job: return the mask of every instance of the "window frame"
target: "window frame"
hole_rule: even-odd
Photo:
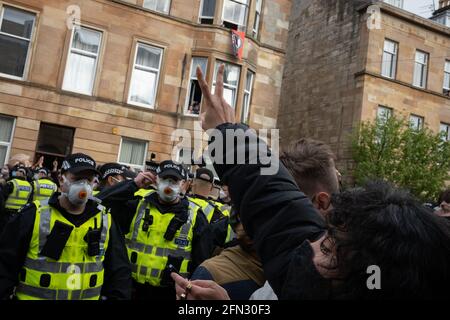
[[[440,129],[439,131],[442,135],[442,132],[445,132],[446,133],[446,137],[442,140],[446,141],[450,141],[450,124],[448,123],[440,122]],[[444,125],[446,129],[445,131],[441,129]]]
[[[410,126],[413,129],[419,131],[423,129],[424,127],[425,122],[425,118],[422,116],[415,114],[410,114],[409,120]],[[414,124],[414,128],[412,125],[412,119],[414,118],[419,119],[418,127],[415,127],[415,122]]]
[[[146,161],[148,153],[148,149],[149,141],[133,138],[122,136],[121,137],[117,159],[117,163],[134,168],[139,169],[144,171],[146,163]],[[130,140],[145,143],[145,151],[143,159],[143,163],[141,166],[139,165],[129,163],[121,162],[120,159],[124,139],[126,140]]]
[[[447,96],[450,96],[450,60],[448,59],[446,59],[444,63],[444,70],[443,87],[443,94]],[[448,75],[448,82],[446,87],[446,85],[446,75]],[[449,67],[449,71],[446,70],[447,64]]]
[[[90,57],[92,58],[94,55],[93,53],[87,52],[80,49],[72,48],[73,44],[74,37],[75,31],[78,27],[73,27],[71,31],[71,35],[69,44],[68,51],[66,58],[65,67],[62,79],[61,89],[64,91],[71,92],[88,96],[94,96],[94,93],[99,72],[98,67],[99,69],[99,61],[101,57],[104,36],[104,32],[102,30],[85,25],[79,25],[80,28],[88,29],[101,34],[97,55],[95,55],[95,65],[93,69],[95,73],[92,84],[91,93],[86,93],[81,91],[69,89],[64,86],[65,83],[66,73],[68,69],[69,63],[73,50],[75,50],[75,54]]]
[[[211,16],[204,16],[202,15],[203,11],[203,7],[205,0],[201,0],[200,7],[198,22],[198,23],[202,24],[206,24],[207,23],[202,23],[202,19],[207,19],[212,20],[211,23],[212,24],[214,24],[215,14],[214,12],[214,15],[210,17]],[[213,0],[215,1],[215,11],[216,13],[217,5],[217,0]]]
[[[397,73],[398,62],[399,50],[399,43],[396,41],[392,40],[386,37],[383,43],[383,52],[382,56],[381,75],[384,77],[391,79],[396,79]],[[386,62],[384,59],[385,54],[387,54],[391,55],[391,68],[390,72],[393,76],[383,74],[384,65]],[[385,46],[386,42],[390,42],[394,44],[395,46],[395,53],[385,51]]]
[[[9,4],[0,3],[0,35],[2,35],[25,41],[28,41],[27,55],[25,60],[24,69],[22,77],[15,76],[3,73],[0,72],[0,77],[16,80],[25,81],[28,77],[28,75],[33,47],[34,40],[36,33],[38,16],[38,12]],[[3,22],[5,8],[10,8],[23,11],[30,13],[34,15],[34,21],[32,31],[29,39],[9,34],[1,31],[1,29]]]
[[[421,50],[416,49],[414,63],[413,82],[413,86],[424,89],[426,89],[428,84],[428,79],[429,63],[430,57],[429,53],[426,52]],[[416,72],[417,68],[416,68],[418,64],[421,64],[423,68],[422,71],[423,78],[421,78],[423,85],[419,85],[415,84]],[[417,61],[417,54],[420,53],[424,54],[426,59],[425,64],[422,64],[423,63]]]
[[[156,109],[156,104],[159,87],[160,83],[163,59],[164,59],[165,48],[148,43],[143,41],[137,40],[134,44],[134,58],[132,66],[131,73],[129,80],[128,87],[127,104],[154,110]],[[139,102],[132,101],[131,98],[133,78],[134,73],[137,65],[136,65],[139,48],[139,45],[141,45],[155,49],[161,50],[160,60],[157,72],[157,75],[155,83],[154,95],[153,99],[152,104],[146,104]],[[153,68],[142,66],[138,69],[148,72],[154,72]]]
[[[255,16],[254,23],[252,29],[252,36],[255,38],[257,38],[259,34],[261,25],[261,21],[262,13],[264,5],[264,0],[259,0],[260,1],[260,5],[261,7],[259,11],[258,12],[257,0],[253,0],[255,1]],[[256,30],[255,28],[256,26]]]
[[[183,112],[183,115],[196,118],[200,116],[203,99],[203,95],[202,93],[202,98],[200,102],[200,114],[196,115],[197,114],[190,114],[187,112],[188,110],[189,103],[191,90],[192,80],[196,80],[198,81],[197,77],[193,78],[191,77],[194,66],[193,64],[194,62],[194,58],[197,58],[206,59],[206,69],[204,73],[204,76],[206,76],[209,70],[209,61],[210,61],[209,57],[203,56],[192,56],[191,59],[191,67],[189,71],[189,81],[186,95],[186,99]]]
[[[242,104],[241,117],[241,122],[247,124],[249,123],[250,119],[250,113],[251,101],[253,97],[253,90],[256,73],[253,70],[247,69],[246,77],[246,81],[244,89]],[[244,119],[244,114],[246,106],[245,105],[246,99],[245,101],[246,94],[248,97],[247,104],[247,121],[243,121]],[[247,90],[247,83],[249,74],[251,74],[251,78],[252,77],[249,90]]]
[[[388,107],[383,105],[378,105],[377,110],[377,121],[381,121],[384,120],[380,118],[380,110],[383,109],[387,111],[388,111],[388,113],[386,119],[382,122],[384,123],[392,117],[394,112],[393,108]]]
[[[230,23],[228,24],[236,25],[238,30],[241,28],[247,28],[248,24],[249,7],[250,9],[249,2],[251,0],[223,0],[222,7],[222,13],[221,18],[222,24],[225,24],[225,22]],[[225,11],[224,9],[227,2],[227,1],[239,4],[245,8],[244,19],[244,24],[239,24],[234,21],[226,20],[224,16]],[[248,3],[244,4],[240,1],[245,1]]]
[[[235,98],[231,107],[232,107],[234,111],[236,111],[238,99],[240,83],[240,80],[242,72],[242,66],[240,65],[225,61],[217,59],[216,58],[214,65],[214,70],[211,88],[212,92],[215,92],[216,80],[218,72],[218,67],[216,67],[221,65],[219,64],[231,65],[236,67],[239,69],[239,73],[237,81],[237,84],[235,88],[236,92],[235,94]],[[233,86],[229,85],[224,82],[223,85],[225,90],[226,89],[233,89]]]
[[[168,1],[169,3],[168,9],[167,12],[156,10],[156,8],[154,9],[149,8],[143,5],[145,5],[145,0],[142,0],[142,7],[147,10],[149,10],[160,13],[166,15],[170,15],[170,13],[172,5],[172,0],[165,0],[163,1]],[[155,0],[158,1],[160,0]]]
[[[8,148],[7,149],[4,162],[5,164],[8,163],[11,151],[14,138],[15,130],[16,128],[17,118],[12,116],[1,114],[0,113],[0,118],[7,118],[12,119],[13,123],[11,133],[11,138],[9,143],[5,142],[0,140],[0,146],[5,146]]]

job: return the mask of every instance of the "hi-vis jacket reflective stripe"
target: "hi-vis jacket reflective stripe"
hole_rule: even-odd
[[[52,181],[48,179],[40,179],[36,181],[34,181],[34,190],[33,201],[39,200],[38,201],[44,200],[51,197],[57,190],[57,185]]]
[[[31,184],[28,181],[19,179],[13,179],[9,181],[13,186],[13,191],[8,197],[5,203],[5,208],[11,210],[18,210],[27,204],[30,198],[32,190]]]
[[[36,206],[36,216],[29,248],[16,291],[17,298],[23,300],[99,300],[104,278],[103,263],[109,240],[111,223],[111,217],[102,206],[98,206],[99,212],[78,228],[70,222],[56,209],[48,205],[48,200],[34,202]],[[56,221],[71,225],[73,229],[63,250],[60,259],[56,261],[39,254],[47,241],[49,235]],[[100,242],[100,254],[96,256],[88,256],[88,243],[84,240],[87,232],[96,227],[101,229]]]
[[[194,196],[195,197],[188,197],[189,199],[189,201],[193,202],[199,206],[202,210],[208,221],[210,224],[212,219],[216,208],[214,204],[207,200],[200,198],[198,198]]]
[[[196,204],[189,202],[188,221],[179,228],[172,240],[165,240],[164,235],[171,221],[176,215],[169,213],[161,214],[159,210],[144,199],[142,199],[137,207],[137,211],[132,221],[129,233],[125,236],[127,248],[132,267],[132,275],[134,280],[143,284],[147,283],[153,286],[161,286],[161,278],[166,267],[170,256],[180,258],[182,261],[181,266],[179,271],[181,275],[188,276],[188,265],[191,260],[193,233],[193,229],[195,225],[199,208]],[[148,231],[144,227],[146,211],[152,216],[152,222],[148,227]]]

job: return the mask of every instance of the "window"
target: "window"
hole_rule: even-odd
[[[167,14],[169,13],[170,5],[170,0],[144,0],[143,7],[149,9]]]
[[[442,123],[440,125],[440,131],[443,135],[443,140],[446,141],[450,141],[450,124]]]
[[[390,108],[382,106],[379,106],[378,108],[377,115],[377,119],[383,123],[386,123],[388,119],[392,116],[393,110]]]
[[[96,74],[99,53],[102,35],[101,32],[83,27],[79,28],[74,28],[66,67],[62,89],[65,90],[88,95],[92,95]]]
[[[48,168],[52,168],[52,162],[56,159],[60,165],[66,156],[72,153],[73,144],[75,129],[73,128],[46,123],[41,123],[39,129],[38,140],[36,148],[36,161],[40,156],[44,156],[44,166]]]
[[[244,27],[246,24],[247,12],[248,4],[248,0],[224,0],[223,13],[223,17],[224,25],[229,28],[236,29],[236,31],[240,27]]]
[[[397,57],[398,45],[396,42],[389,40],[385,40],[384,45],[384,49],[382,63],[382,75],[389,78],[393,78],[394,79],[396,75]]]
[[[383,1],[394,6],[401,8],[403,8],[403,0],[385,0]]]
[[[0,167],[3,167],[9,157],[11,146],[13,134],[15,123],[15,118],[0,116]]]
[[[213,24],[214,20],[216,5],[216,0],[202,0],[201,10],[200,15],[200,23],[205,24]]]
[[[448,60],[445,61],[444,75],[443,94],[449,96],[450,96],[450,61]]]
[[[132,75],[128,102],[135,105],[153,108],[155,104],[156,95],[159,78],[163,49],[158,48],[140,43],[138,43],[137,47],[135,60]]]
[[[30,45],[35,21],[35,14],[7,6],[4,6],[0,13],[0,74],[17,79],[23,79],[25,76],[25,70],[29,54]]]
[[[253,36],[255,37],[258,35],[260,23],[262,8],[262,0],[256,0],[256,6],[255,11],[256,9],[255,15],[255,19],[253,29]]]
[[[199,65],[204,75],[206,76],[208,59],[200,57],[193,57],[192,59],[190,76],[189,87],[189,93],[187,97],[188,98],[186,102],[185,114],[190,115],[200,115],[200,110],[202,98],[202,92],[199,85],[196,74],[197,65],[198,67]]]
[[[241,118],[241,122],[248,124],[250,111],[250,105],[252,93],[253,82],[254,78],[254,74],[252,71],[248,70],[247,72],[246,85],[244,92],[244,98],[243,102]]]
[[[218,61],[217,60],[215,67],[212,92],[215,93],[215,88],[217,75],[220,64],[225,64],[224,77],[224,89],[223,96],[226,102],[230,104],[231,107],[235,108],[240,75],[240,67],[235,65],[230,64]]]
[[[147,152],[148,142],[144,141],[133,139],[123,137],[121,141],[119,156],[118,162],[122,164],[128,165],[134,168],[144,169],[146,156],[147,156]]]
[[[420,116],[414,115],[410,115],[410,127],[415,130],[421,130],[423,127],[424,122],[424,118]]]
[[[415,62],[414,74],[414,78],[413,85],[418,87],[425,88],[426,86],[427,79],[428,65],[428,57],[429,57],[428,53],[427,53],[420,51],[416,51]]]

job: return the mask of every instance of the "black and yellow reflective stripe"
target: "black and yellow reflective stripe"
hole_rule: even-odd
[[[39,299],[52,300],[69,300],[69,293],[71,296],[71,300],[78,300],[91,299],[96,297],[100,297],[102,287],[97,287],[91,288],[84,290],[60,290],[45,288],[35,287],[21,283],[16,287],[16,293],[18,293]]]

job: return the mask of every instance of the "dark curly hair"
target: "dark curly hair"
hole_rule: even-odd
[[[322,251],[330,252],[335,255],[338,269],[343,281],[339,281],[339,298],[384,299],[397,299],[414,298],[425,299],[450,298],[450,223],[434,215],[407,192],[393,187],[385,182],[370,182],[362,188],[350,190],[334,196],[332,202],[334,210],[329,216],[329,235],[322,245]],[[366,269],[373,264],[381,269],[381,290],[369,290],[366,283],[369,276]]]

